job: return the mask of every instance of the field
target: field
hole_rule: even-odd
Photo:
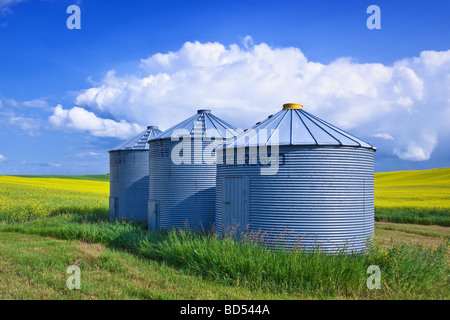
[[[450,226],[450,168],[437,169],[421,171],[407,171],[380,173],[375,173],[375,199],[376,221],[385,221],[433,225]]]
[[[365,254],[341,254],[329,255],[318,252],[285,252],[266,249],[250,241],[237,241],[230,238],[219,240],[212,235],[172,231],[163,233],[147,232],[144,223],[107,221],[109,187],[106,176],[47,176],[18,177],[0,176],[0,299],[450,299],[448,242],[450,238],[449,220],[450,168],[415,172],[376,173],[376,210],[375,247]],[[82,271],[82,290],[68,290],[66,268],[75,263]],[[378,265],[382,271],[381,290],[369,290],[366,285],[368,275],[366,270],[369,265]]]
[[[20,177],[0,176],[0,222],[14,222],[31,220],[40,217],[51,216],[62,213],[75,211],[87,213],[102,212],[106,212],[108,204],[109,182],[99,181],[68,179],[54,178],[30,178]]]

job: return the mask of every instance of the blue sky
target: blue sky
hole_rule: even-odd
[[[418,169],[450,166],[450,50],[450,2],[446,1],[233,1],[126,1],[0,0],[0,174],[92,174],[108,172],[108,150],[148,125],[157,125],[164,130],[202,108],[211,108],[214,114],[241,128],[246,128],[278,111],[284,102],[301,102],[306,110],[377,146],[375,171]],[[81,8],[81,30],[68,30],[66,8],[74,3]],[[381,30],[368,30],[366,8],[373,3],[381,8]]]

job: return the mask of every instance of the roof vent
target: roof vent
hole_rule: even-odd
[[[197,110],[198,115],[199,114],[206,113],[211,113],[211,110],[207,109],[199,109],[201,110]]]
[[[147,126],[147,129],[151,129],[154,130],[158,129],[158,126]]]

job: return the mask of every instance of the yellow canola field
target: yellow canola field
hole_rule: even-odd
[[[437,169],[417,171],[405,171],[391,172],[375,173],[375,208],[380,209],[409,208],[424,209],[450,210],[450,168]]]
[[[107,212],[108,208],[109,182],[71,179],[0,176],[0,221],[8,222],[25,220],[57,214],[63,212]],[[375,209],[403,209],[436,210],[450,212],[450,168],[415,171],[406,171],[375,173]]]
[[[108,205],[109,183],[105,182],[83,180],[48,178],[26,178],[6,176],[0,176],[0,221],[18,221],[41,217],[64,212],[92,212],[96,210],[102,210],[106,212]]]

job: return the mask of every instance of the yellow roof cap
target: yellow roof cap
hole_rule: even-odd
[[[283,110],[294,109],[302,109],[303,105],[298,103],[285,103],[287,104],[283,104]]]

